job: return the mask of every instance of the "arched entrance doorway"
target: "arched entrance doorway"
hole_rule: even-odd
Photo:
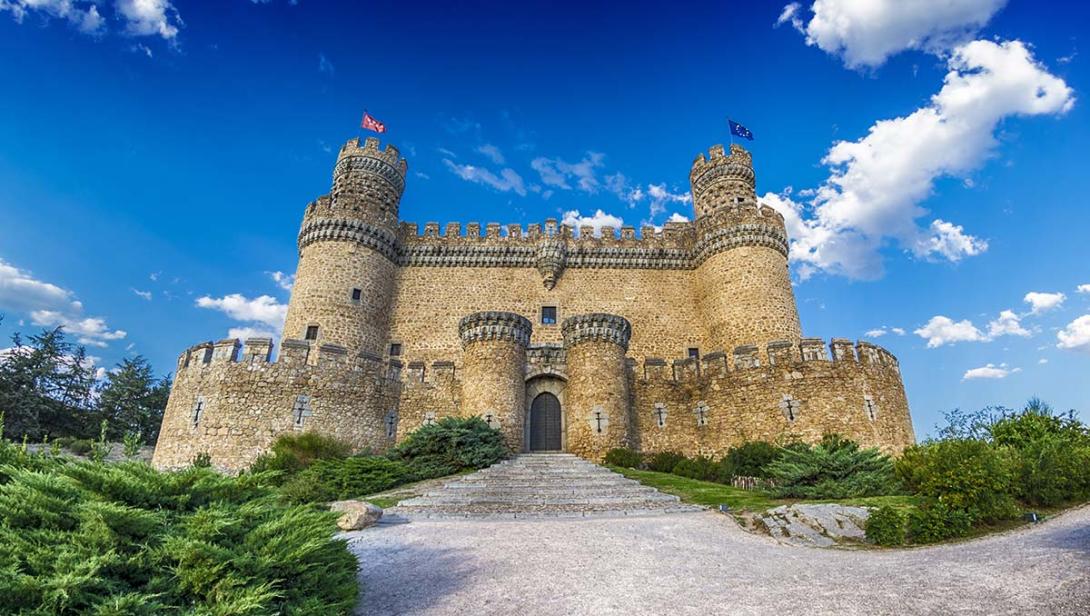
[[[541,451],[560,451],[562,447],[561,403],[555,394],[544,392],[536,396],[531,405],[529,421],[529,448],[530,452]]]

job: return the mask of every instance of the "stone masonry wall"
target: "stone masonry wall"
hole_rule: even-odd
[[[198,454],[209,453],[215,468],[234,473],[247,468],[281,434],[304,430],[314,431],[341,439],[360,449],[383,450],[395,442],[386,436],[384,420],[389,409],[396,409],[400,384],[386,378],[385,367],[371,359],[349,358],[343,348],[327,347],[317,351],[318,361],[306,362],[313,349],[297,340],[294,348],[285,349],[278,362],[268,362],[268,340],[262,355],[247,354],[237,362],[238,347],[235,339],[217,343],[206,364],[203,349],[212,345],[201,345],[181,355],[153,460],[158,469],[187,467]]]
[[[565,391],[565,418],[567,450],[590,460],[601,461],[611,448],[631,446],[628,381],[625,358],[631,327],[624,319],[614,315],[590,314],[571,317],[564,322],[564,339],[567,355],[568,382]]]

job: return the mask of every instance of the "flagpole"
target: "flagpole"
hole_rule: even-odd
[[[728,132],[730,140],[730,144],[732,147],[733,143],[733,132],[730,128],[730,121],[729,117],[727,118],[728,122]]]

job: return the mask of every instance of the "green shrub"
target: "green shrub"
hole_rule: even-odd
[[[995,444],[1006,446],[1021,450],[1044,438],[1052,438],[1066,442],[1073,446],[1090,446],[1090,435],[1086,426],[1079,421],[1072,410],[1064,414],[1055,414],[1049,405],[1036,398],[1031,398],[1022,411],[1015,413],[1007,412],[990,426],[989,435]]]
[[[767,466],[779,458],[781,450],[771,443],[763,441],[750,441],[729,449],[725,457],[731,466],[735,475],[764,478],[768,478]]]
[[[333,539],[335,514],[284,504],[267,483],[268,474],[226,477],[203,467],[161,474],[144,463],[67,462],[54,460],[45,471],[4,466],[11,479],[0,485],[0,606],[0,613],[53,614],[350,614],[357,596],[356,563],[343,540]]]
[[[390,458],[404,462],[409,468],[414,476],[420,479],[444,476],[466,469],[478,469],[487,467],[507,457],[508,451],[501,433],[491,427],[479,417],[463,418],[448,417],[429,425],[424,425],[411,433],[390,452]]]
[[[1051,507],[1074,501],[1086,499],[1090,494],[1090,446],[1076,446],[1059,435],[1044,435],[1019,445],[1015,487],[1015,495],[1027,503],[1033,505]]]
[[[826,435],[819,444],[812,446],[796,446],[783,449],[780,457],[766,467],[769,476],[776,485],[769,492],[778,497],[832,499],[893,494],[899,490],[891,459],[876,449],[860,449],[857,443],[834,435]]]
[[[676,452],[667,451],[656,453],[650,456],[646,463],[647,469],[659,472],[671,473],[678,463],[685,459],[685,456]]]
[[[65,446],[68,450],[77,455],[85,456],[91,453],[93,445],[91,440],[87,439],[78,439],[70,438]]]
[[[615,448],[608,451],[603,461],[607,465],[630,468],[640,468],[642,461],[642,457],[638,452],[625,448]]]
[[[865,530],[867,540],[875,544],[883,546],[895,546],[902,545],[906,539],[905,518],[895,507],[883,506],[872,512],[867,520]]]
[[[973,517],[968,511],[951,506],[936,500],[915,509],[909,514],[907,538],[911,543],[931,543],[967,535],[971,529],[973,522]]]
[[[416,477],[404,463],[377,456],[355,456],[350,458],[319,460],[284,484],[281,491],[292,502],[324,502],[357,497],[385,490],[415,480]]]
[[[699,456],[694,458],[684,458],[677,463],[672,472],[677,475],[694,479],[709,481],[714,481],[717,476],[717,464],[713,459],[703,456]]]
[[[1019,512],[1011,495],[1014,486],[1016,457],[1008,449],[995,447],[984,441],[969,439],[946,439],[908,448],[895,464],[896,472],[908,489],[915,493],[936,499],[950,508],[967,512],[972,522],[979,520],[987,522],[1016,517]]]
[[[191,461],[191,467],[196,468],[212,468],[212,461],[210,453],[206,452],[199,452]]]
[[[303,432],[282,435],[275,440],[268,452],[258,457],[250,468],[250,472],[278,471],[283,474],[280,481],[285,481],[292,475],[304,469],[317,460],[346,458],[351,450],[351,446],[340,440],[313,432]]]

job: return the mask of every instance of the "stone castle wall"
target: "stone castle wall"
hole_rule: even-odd
[[[307,205],[298,237],[300,258],[278,361],[270,362],[271,340],[248,340],[241,361],[236,340],[196,346],[182,355],[154,461],[161,468],[188,464],[198,453],[209,453],[218,467],[237,471],[249,465],[280,433],[311,429],[345,439],[359,449],[383,450],[419,426],[450,416],[481,416],[503,432],[514,451],[527,446],[527,416],[535,395],[548,390],[561,400],[565,449],[597,461],[612,447],[717,454],[745,439],[815,440],[832,431],[896,453],[914,440],[896,359],[876,346],[803,339],[788,270],[788,239],[782,215],[757,203],[751,157],[741,146],[715,147],[695,160],[690,171],[696,221],[641,228],[572,229],[552,220],[532,225],[398,223],[398,210],[407,167],[395,147],[352,140],[340,150],[330,193]],[[543,307],[556,309],[555,323],[543,322]],[[315,326],[316,340],[302,341]]]

